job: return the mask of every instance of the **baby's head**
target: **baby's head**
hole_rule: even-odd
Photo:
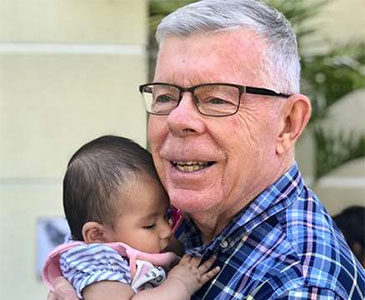
[[[172,232],[166,216],[169,206],[168,197],[160,182],[154,166],[152,158],[149,152],[131,140],[115,136],[103,136],[84,145],[73,155],[68,165],[63,184],[63,201],[66,218],[69,224],[73,240],[80,240],[88,243],[111,242],[124,242],[132,247],[145,252],[160,252],[167,249]]]

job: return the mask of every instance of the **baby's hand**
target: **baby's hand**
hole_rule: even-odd
[[[210,267],[212,266],[216,259],[216,257],[212,256],[206,261],[200,265],[201,259],[200,257],[192,257],[189,255],[185,254],[177,265],[169,271],[167,279],[170,280],[177,280],[181,282],[185,287],[190,295],[194,294],[198,290],[207,282],[213,278],[221,270],[218,266],[209,271]]]

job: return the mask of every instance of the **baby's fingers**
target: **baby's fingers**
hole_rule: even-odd
[[[212,266],[216,260],[216,258],[215,256],[211,256],[211,257],[199,266],[198,268],[201,275],[201,283],[204,284],[210,280],[217,275],[220,270],[220,267],[216,267],[211,270],[209,270]]]
[[[216,261],[216,257],[214,256],[212,256],[208,259],[198,267],[199,271],[203,272],[204,273],[208,271],[214,263]]]
[[[213,269],[206,273],[201,276],[201,283],[204,284],[209,281],[213,278],[219,273],[220,269],[220,267],[218,266],[214,267]]]
[[[185,264],[190,262],[192,258],[193,257],[188,254],[184,254],[180,261],[180,264]]]

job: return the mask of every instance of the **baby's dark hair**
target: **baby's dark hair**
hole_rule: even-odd
[[[73,155],[68,164],[66,173],[63,182],[63,201],[64,211],[71,231],[72,239],[83,241],[82,230],[84,224],[90,221],[94,221],[112,227],[119,211],[118,206],[117,196],[120,192],[120,188],[126,185],[132,179],[136,179],[137,174],[146,174],[159,180],[153,162],[151,154],[132,140],[121,137],[108,135],[100,137],[91,141],[84,145]]]

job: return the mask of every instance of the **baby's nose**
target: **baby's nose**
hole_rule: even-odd
[[[170,224],[168,222],[164,222],[166,223],[164,224],[162,229],[160,233],[160,237],[163,239],[170,238],[172,234],[172,230]]]

